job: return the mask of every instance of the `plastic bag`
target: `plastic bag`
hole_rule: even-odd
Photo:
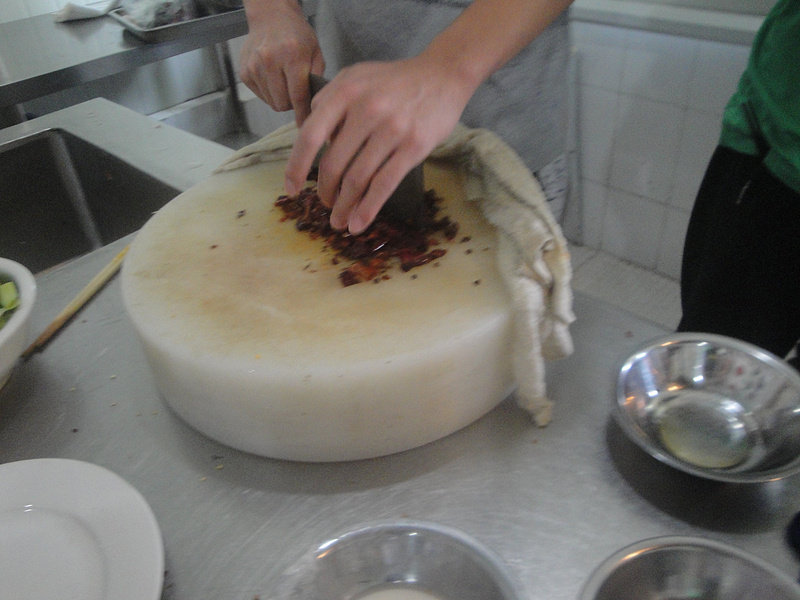
[[[143,29],[147,29],[176,23],[188,20],[198,16],[194,0],[122,0],[121,5],[128,17]]]

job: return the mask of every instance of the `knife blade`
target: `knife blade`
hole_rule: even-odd
[[[423,165],[421,163],[412,169],[401,181],[378,213],[395,222],[406,223],[412,225],[417,225],[421,223],[425,208],[425,195]],[[324,77],[310,73],[309,78],[310,97],[312,98],[329,82]],[[313,164],[317,165],[322,150]]]

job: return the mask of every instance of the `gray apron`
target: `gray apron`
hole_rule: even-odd
[[[567,183],[565,154],[566,150],[567,115],[568,21],[566,11],[544,32],[480,86],[468,104],[460,120],[468,126],[488,128],[496,133],[517,152],[540,181],[549,200],[563,199]],[[438,33],[450,24],[470,2],[463,0],[319,0],[315,25],[326,62],[326,74],[331,76],[347,65],[367,60],[392,60],[410,57],[420,53]]]

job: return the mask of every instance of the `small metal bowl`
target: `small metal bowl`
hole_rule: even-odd
[[[626,547],[609,557],[592,573],[580,593],[579,600],[639,600],[645,598],[666,598],[702,600],[745,600],[755,598],[767,598],[771,600],[800,600],[800,588],[791,578],[768,563],[732,546],[707,539],[681,536],[666,536],[644,540]]]
[[[690,474],[714,480],[737,483],[772,481],[800,472],[800,374],[779,358],[753,345],[727,337],[707,334],[681,333],[656,340],[631,356],[623,365],[618,376],[614,415],[620,426],[633,441],[658,460]]]
[[[437,524],[406,521],[365,526],[336,537],[322,544],[291,569],[287,576],[287,588],[278,596],[292,600],[377,600],[400,597],[416,600],[520,600],[522,596],[499,559],[485,548],[463,533]]]

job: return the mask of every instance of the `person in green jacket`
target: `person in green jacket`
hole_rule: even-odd
[[[683,314],[677,330],[721,334],[747,341],[782,357],[787,356],[800,338],[800,124],[800,0],[779,0],[765,19],[754,40],[746,69],[725,109],[719,143],[711,159],[696,199],[686,236],[681,273],[681,301]]]

